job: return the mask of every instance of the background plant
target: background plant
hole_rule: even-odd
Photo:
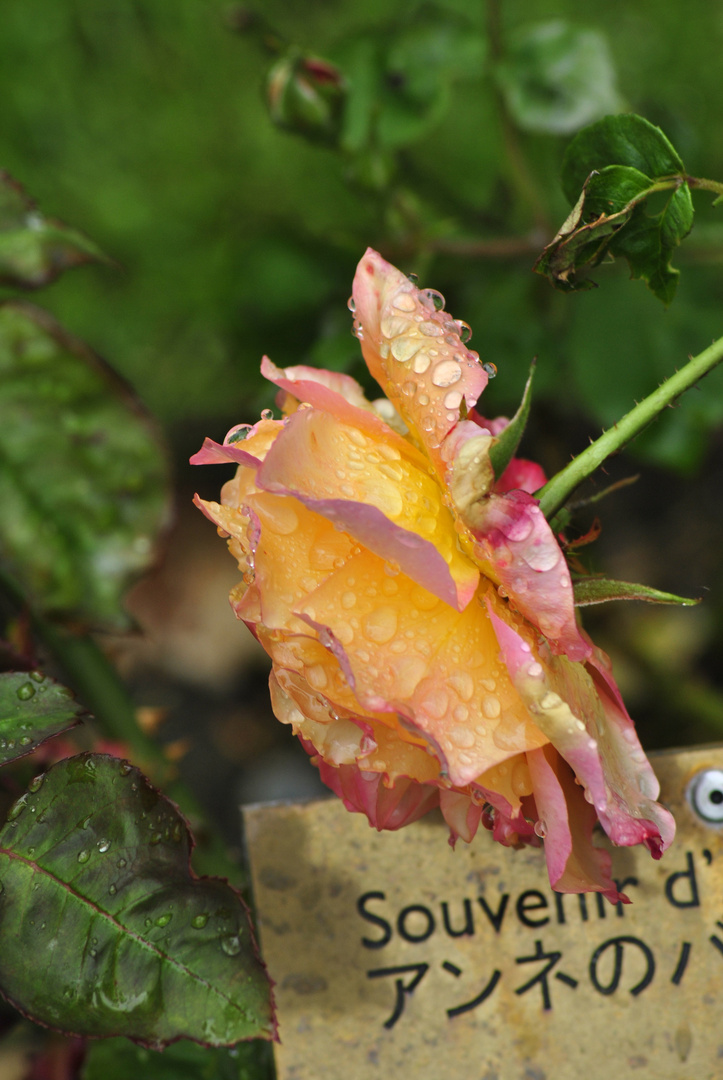
[[[535,404],[526,443],[552,472],[720,332],[722,226],[706,195],[695,196],[695,230],[672,258],[682,273],[668,309],[642,281],[629,284],[625,257],[590,271],[601,288],[569,298],[529,270],[566,218],[588,172],[558,180],[574,132],[608,113],[630,108],[662,127],[691,176],[723,176],[717,72],[722,30],[714,10],[698,2],[684,12],[647,2],[595,6],[565,2],[496,4],[381,2],[294,5],[273,0],[256,9],[220,3],[109,3],[8,0],[0,17],[1,163],[40,205],[4,183],[0,227],[0,322],[2,455],[5,666],[25,672],[11,699],[37,669],[73,688],[97,719],[67,735],[69,752],[91,751],[97,739],[142,767],[190,816],[200,839],[196,867],[244,883],[178,771],[179,737],[193,737],[197,770],[179,767],[233,844],[235,774],[275,752],[262,721],[266,690],[237,667],[228,679],[132,664],[130,695],[107,656],[117,657],[123,595],[131,579],[154,561],[169,512],[171,459],[182,504],[195,483],[215,495],[217,479],[188,475],[183,464],[205,434],[254,417],[273,402],[257,371],[263,351],[280,364],[307,362],[363,374],[344,305],[353,268],[367,243],[446,294],[449,306],[475,328],[474,347],[501,372],[485,395],[489,414],[515,411],[533,354],[539,356]],[[721,639],[719,445],[723,384],[717,372],[634,444],[644,478],[606,502],[604,532],[588,567],[693,596],[712,590],[704,609],[666,614],[606,609],[594,632],[610,649],[648,746],[716,738],[723,713],[713,670]],[[106,1068],[196,1076],[257,1074],[263,1059],[252,1049],[205,1051],[183,1042],[161,1055],[123,1043],[94,1044],[83,1065],[87,1078]],[[34,1044],[75,1076],[84,1052],[76,1042],[47,1042],[8,1011],[6,1046]],[[6,811],[51,758],[54,741],[1,773]],[[183,517],[168,545],[173,590],[190,590]],[[152,704],[171,709],[159,744],[138,726],[135,706]],[[20,712],[15,733],[27,749],[50,728]],[[610,479],[575,496],[584,499],[641,468],[625,457],[610,465]],[[80,339],[111,360],[161,424],[156,428],[127,389]],[[656,192],[630,212],[662,215],[669,193]],[[61,695],[51,723],[62,727],[80,710]],[[32,390],[25,365],[35,360],[51,375]],[[27,307],[27,293],[42,285],[43,308],[56,318]],[[576,518],[581,535],[592,525],[595,505]],[[59,270],[91,260],[94,266],[60,275]],[[213,606],[227,620],[221,586]],[[225,752],[203,757],[214,738]],[[670,302],[671,277],[656,290]]]

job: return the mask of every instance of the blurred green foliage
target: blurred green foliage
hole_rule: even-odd
[[[558,180],[564,149],[574,131],[612,109],[629,107],[663,128],[695,176],[723,177],[723,122],[718,83],[723,24],[716,7],[697,0],[686,6],[612,0],[604,5],[557,0],[468,4],[465,0],[370,0],[362,6],[347,0],[271,1],[241,8],[222,0],[63,0],[5,0],[0,18],[0,162],[50,214],[78,226],[122,265],[66,275],[49,290],[46,302],[63,323],[109,357],[165,422],[247,419],[272,400],[257,371],[263,351],[281,365],[308,361],[360,373],[345,303],[356,262],[368,243],[446,294],[449,308],[475,327],[475,347],[501,371],[487,395],[487,412],[510,411],[518,403],[532,354],[540,355],[537,393],[559,414],[586,411],[594,423],[608,423],[681,361],[721,333],[721,283],[708,264],[723,259],[723,227],[704,194],[696,197],[696,230],[678,258],[683,274],[675,304],[666,313],[639,282],[628,286],[626,265],[599,268],[597,294],[563,298],[528,271],[570,210]],[[707,379],[706,396],[688,400],[639,444],[650,457],[685,468],[698,461],[711,425],[723,419],[723,374]],[[272,124],[263,96],[275,71],[276,106],[296,109],[304,123],[275,111],[276,120],[303,133],[294,135]],[[337,68],[338,82],[322,73]]]

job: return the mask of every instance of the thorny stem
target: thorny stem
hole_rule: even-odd
[[[544,514],[549,519],[560,509],[579,484],[589,476],[610,456],[618,452],[654,420],[663,409],[674,404],[678,397],[697,382],[723,360],[723,336],[695,357],[637,405],[611,428],[606,431],[546,484],[537,494]]]

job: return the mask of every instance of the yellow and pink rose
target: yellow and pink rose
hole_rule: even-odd
[[[564,892],[599,891],[618,901],[608,854],[591,842],[597,820],[615,845],[646,844],[656,859],[673,839],[674,820],[656,801],[659,789],[611,673],[609,661],[577,625],[571,576],[563,553],[533,494],[546,480],[539,465],[515,458],[496,480],[489,452],[507,421],[486,421],[475,409],[490,372],[465,345],[469,329],[446,312],[439,294],[423,290],[370,249],[357,268],[351,305],[366,364],[386,396],[372,403],[350,376],[299,366],[280,370],[264,357],[261,372],[279,388],[283,418],[232,429],[222,445],[206,440],[194,463],[237,462],[237,475],[223,487],[220,503],[196,501],[225,536],[244,576],[230,596],[233,608],[272,657],[271,698],[275,715],[299,736],[328,786],[379,829],[396,829],[439,806],[455,838],[471,841],[481,821],[506,845],[544,842],[551,886]]]

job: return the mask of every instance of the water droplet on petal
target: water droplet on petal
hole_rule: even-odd
[[[422,374],[427,371],[431,363],[431,358],[428,351],[422,351],[420,350],[414,358],[413,364],[412,366],[415,373]]]
[[[424,292],[424,296],[433,303],[435,310],[439,311],[444,310],[445,304],[446,302],[444,296],[436,290],[432,289],[426,289]]]
[[[444,399],[444,406],[449,409],[458,409],[462,401],[463,396],[461,392],[454,390],[448,392]]]
[[[441,337],[445,331],[435,322],[427,320],[419,323],[419,329],[421,333],[428,337]]]
[[[415,311],[416,303],[414,296],[408,292],[401,292],[394,298],[393,307],[399,310],[407,312]]]
[[[537,836],[543,839],[545,838],[547,831],[546,823],[543,819],[539,819],[534,825],[534,831]]]
[[[273,419],[273,410],[269,409],[263,409],[260,415],[262,420],[268,421]]]
[[[500,716],[501,712],[501,707],[499,699],[492,695],[487,695],[482,701],[482,713],[489,719],[494,719]]]
[[[393,339],[391,346],[391,355],[399,362],[404,363],[411,359],[422,347],[422,343],[418,337],[414,336],[404,336]]]
[[[432,374],[432,381],[435,386],[442,387],[447,387],[452,385],[461,379],[462,371],[460,366],[455,360],[441,360],[436,366]]]
[[[408,280],[415,286],[418,286],[419,281],[419,277],[416,273],[411,273],[407,275]]]
[[[457,330],[458,335],[463,344],[465,344],[471,339],[472,333],[471,327],[465,322],[461,320],[454,320]]]
[[[482,366],[489,379],[493,379],[497,373],[497,366],[493,363],[485,362]]]
[[[347,303],[348,310],[352,313],[356,312],[356,307],[354,297],[350,296]]]

